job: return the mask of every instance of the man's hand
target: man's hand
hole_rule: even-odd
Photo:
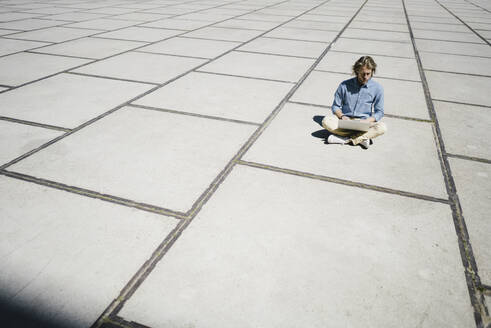
[[[370,126],[373,126],[374,125],[376,121],[374,117],[368,117],[370,118],[360,120],[361,122],[365,122],[370,123]]]

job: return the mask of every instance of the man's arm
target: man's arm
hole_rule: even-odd
[[[374,117],[374,121],[378,121],[383,118],[384,114],[384,91],[382,87],[380,85],[380,89],[375,98],[374,103],[374,112],[372,117]]]
[[[337,116],[339,120],[340,119],[348,119],[345,115],[344,117],[342,112],[343,96],[343,86],[344,85],[340,84],[337,89],[335,93],[333,103],[331,107],[332,109],[333,114]]]

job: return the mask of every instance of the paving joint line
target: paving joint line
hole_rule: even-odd
[[[156,52],[140,50],[136,50],[132,52],[134,52],[150,54],[158,55],[173,56],[171,57],[187,58],[196,59],[207,60],[214,59],[212,58],[198,57],[194,56],[180,55],[170,53]]]
[[[285,57],[292,58],[306,59],[313,60],[311,59],[316,59],[316,57],[310,57],[302,56],[290,55],[275,53],[270,53],[258,51],[248,50],[242,50],[238,49],[234,51],[236,52],[249,53],[255,54],[270,55]]]
[[[464,102],[460,102],[448,100],[433,98],[431,99],[434,101],[443,102],[457,104],[472,106],[486,108],[491,108],[491,106],[484,105],[478,104],[468,103]]]
[[[287,103],[289,103],[301,105],[313,107],[318,107],[322,108],[331,109],[331,106],[318,104],[308,103],[296,101],[288,100]]]
[[[418,199],[428,201],[437,202],[449,205],[449,200],[441,198],[409,192],[365,183],[316,174],[284,168],[274,166],[260,163],[241,160],[237,160],[236,163],[242,165],[265,170],[276,172],[322,181],[359,188],[362,189],[375,191],[395,195]]]
[[[30,121],[13,118],[10,117],[0,116],[0,120],[5,121],[7,121],[24,125],[28,125],[43,128],[59,131],[68,132],[72,129],[52,125]]]
[[[405,0],[401,0],[406,18],[412,42],[414,52],[422,82],[428,110],[431,118],[434,122],[433,129],[435,142],[445,184],[449,198],[456,234],[458,238],[458,243],[468,289],[470,301],[472,305],[475,322],[478,328],[483,327],[488,312],[486,306],[483,294],[479,292],[481,284],[475,259],[470,241],[459,198],[457,194],[455,183],[452,174],[448,159],[445,155],[446,152],[436,112],[434,108],[429,87],[427,82],[425,72],[416,45],[409,18],[406,7]]]
[[[375,54],[372,56],[389,57],[395,58],[408,59],[416,59],[413,57],[397,56],[389,55]],[[331,52],[348,53],[363,55],[366,55],[366,53],[356,52],[350,51],[332,50],[331,51]],[[342,36],[341,40],[343,38]]]
[[[481,77],[490,78],[491,76],[491,75],[485,75],[472,73],[468,73],[451,71],[440,70],[424,68],[425,71],[437,72],[442,73],[449,73],[459,75],[466,75],[470,76]]]
[[[108,317],[110,318],[116,315],[141,284],[180,235],[192,221],[202,207],[214,193],[218,187],[228,175],[236,164],[236,160],[240,159],[243,155],[257,139],[264,130],[277,115],[284,105],[327,52],[331,46],[329,46],[304,74],[300,80],[295,84],[280,103],[240,149],[219,174],[186,214],[188,218],[180,222],[176,228],[157,249],[148,261],[139,270],[123,289],[117,299],[112,302],[101,315],[99,319],[93,324],[92,328],[99,328],[103,322],[104,318]],[[369,0],[365,0],[358,10],[338,35],[339,36]],[[305,11],[296,17],[301,16],[330,1],[327,0]],[[256,38],[253,38],[247,42],[250,42]]]
[[[462,41],[443,39],[423,38],[419,37],[415,37],[416,40],[421,40],[436,41],[440,41],[456,43],[463,44],[472,44],[483,45],[483,43],[467,41]],[[470,35],[471,35],[471,33],[467,33]]]
[[[433,0],[437,3],[443,8],[447,11],[453,16],[457,19],[463,24],[471,31],[486,43],[486,44],[491,45],[491,43],[485,38],[480,34],[478,33],[464,21],[445,6],[438,0]]]
[[[452,53],[433,51],[423,50],[419,50],[420,53],[435,53],[439,54],[452,55],[464,57],[471,57],[480,58],[491,59],[491,56],[482,56],[474,55],[462,54]]]
[[[35,54],[45,55],[49,56],[53,56],[69,58],[82,59],[89,60],[93,62],[97,60],[96,58],[83,57],[79,56],[68,55],[64,54],[46,53],[33,50],[25,50],[27,51],[23,51],[23,52]]]
[[[311,43],[319,43],[328,45],[329,44],[333,42],[334,41],[322,41],[306,40],[291,38],[280,37],[268,36],[263,36],[263,38],[275,39],[286,40],[297,41]],[[270,32],[272,31],[267,31]]]
[[[267,81],[272,82],[295,84],[296,82],[291,81],[279,80],[264,78],[249,76],[240,75],[234,74],[223,73],[210,71],[201,70],[197,70],[194,72],[199,73],[215,75],[226,76],[244,78],[255,80]]]
[[[258,126],[262,125],[259,123],[248,121],[239,120],[216,116],[208,115],[201,114],[176,110],[164,108],[155,107],[151,106],[135,104],[129,104],[128,107],[132,107],[142,109],[156,111],[169,113],[181,115],[197,117],[202,118],[215,120],[248,125]]]
[[[0,175],[3,175],[20,180],[33,183],[54,189],[60,190],[96,199],[145,211],[161,215],[172,217],[181,220],[186,218],[184,213],[153,205],[136,201],[112,195],[101,193],[91,190],[74,186],[72,186],[58,182],[40,178],[17,172],[0,169]]]
[[[449,153],[445,153],[446,156],[449,157],[472,161],[479,162],[487,164],[491,164],[491,160],[489,159],[482,158],[464,155]]]
[[[489,13],[491,13],[491,11],[474,3],[473,2],[468,0],[463,0],[485,11]]]
[[[421,83],[421,80],[414,80],[397,78],[384,76],[376,75],[378,76],[374,76],[374,78],[379,78],[393,80],[407,82],[412,82]],[[345,74],[351,75],[351,73],[346,72],[334,71],[319,69],[315,69],[315,71],[323,72],[328,73],[343,74],[347,75]]]
[[[121,78],[109,76],[100,75],[88,73],[78,72],[69,71],[64,73],[73,75],[84,76],[90,77],[107,79],[112,80],[127,82],[137,83],[155,86],[160,86],[161,84],[162,83],[144,81],[134,80]]]

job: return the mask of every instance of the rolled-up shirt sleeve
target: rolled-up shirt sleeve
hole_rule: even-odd
[[[333,114],[334,114],[336,110],[342,110],[343,100],[343,86],[344,85],[340,84],[337,89],[335,93],[333,103],[331,107]]]
[[[374,103],[374,113],[373,115],[376,121],[378,121],[383,118],[384,114],[384,91],[382,87],[380,87],[375,98]]]

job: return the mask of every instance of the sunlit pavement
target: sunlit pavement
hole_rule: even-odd
[[[491,3],[487,0],[229,0],[104,0],[0,1],[0,326],[5,327],[401,327],[490,327],[491,285],[491,116]],[[351,76],[351,66],[361,55],[371,55],[378,65],[374,79],[385,87],[385,123],[389,130],[367,150],[357,146],[327,144],[321,120],[329,112],[337,84]]]

